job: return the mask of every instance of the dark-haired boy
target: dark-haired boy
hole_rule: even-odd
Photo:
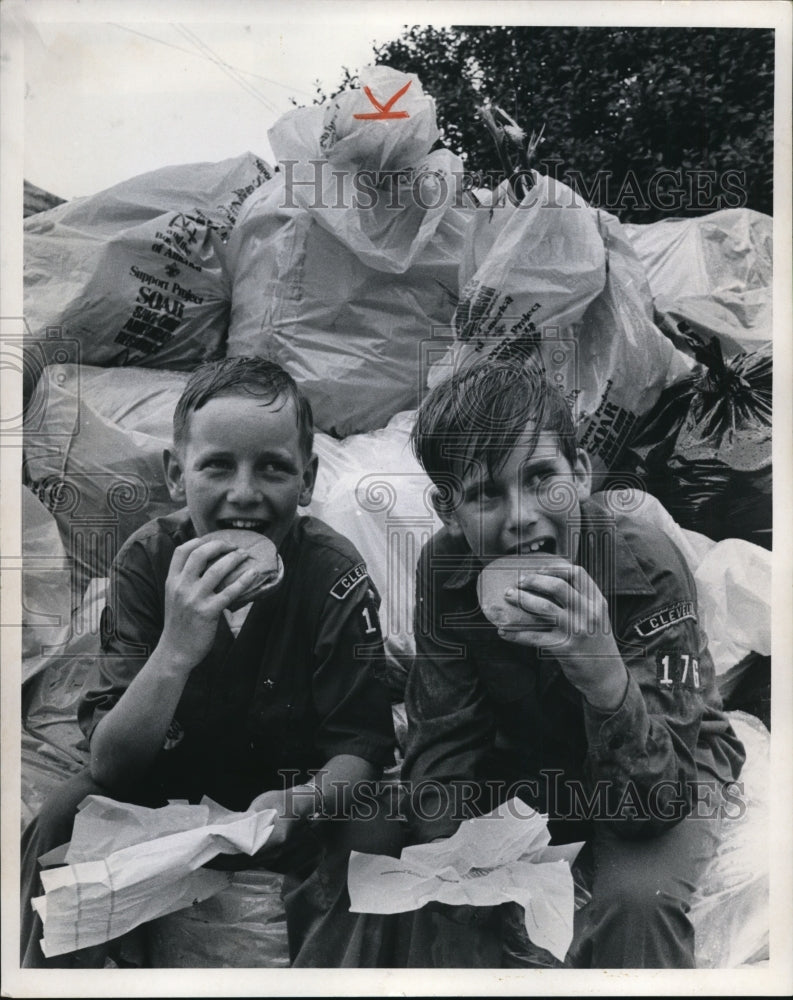
[[[412,829],[418,842],[449,836],[462,819],[515,794],[547,814],[555,841],[586,840],[593,871],[592,900],[578,915],[569,962],[588,967],[694,967],[694,934],[686,914],[697,880],[716,843],[722,786],[739,776],[744,752],[721,708],[706,640],[698,625],[695,585],[681,555],[669,539],[635,515],[614,511],[608,494],[592,494],[589,456],[576,446],[575,429],[564,397],[534,368],[515,358],[480,361],[436,387],[420,407],[413,434],[415,452],[437,487],[435,504],[445,527],[424,547],[417,572],[416,657],[407,685],[408,742],[403,777],[411,789]],[[502,933],[512,925],[502,908],[446,910],[446,921],[435,911],[423,915],[427,933],[412,935],[422,945],[409,964],[509,964],[501,952]],[[520,620],[515,630],[498,628],[485,618],[477,598],[477,579],[482,568],[497,557],[524,555],[526,567],[503,596]],[[531,561],[538,551],[554,557],[550,565]],[[536,615],[551,619],[552,626],[535,630]]]
[[[279,813],[274,831],[255,861],[240,855],[227,864],[241,868],[257,864],[288,873],[300,886],[287,906],[292,958],[306,964],[334,965],[345,911],[342,857],[349,848],[388,850],[388,831],[374,823],[330,823],[320,835],[309,819],[319,811],[346,815],[355,782],[374,780],[393,759],[393,731],[389,695],[379,679],[383,657],[376,595],[361,557],[349,541],[318,520],[296,514],[311,501],[317,468],[311,409],[291,377],[276,364],[262,359],[233,358],[203,366],[190,377],[174,413],[174,446],[163,454],[169,495],[186,508],[141,527],[122,547],[112,569],[108,604],[102,619],[102,655],[85,687],[78,715],[91,747],[90,769],[58,788],[25,833],[23,865],[23,966],[70,965],[69,956],[45,962],[39,947],[40,923],[30,915],[29,897],[39,893],[35,858],[70,838],[76,806],[87,794],[102,794],[155,807],[175,798],[197,801],[205,794],[230,809],[273,808]],[[250,584],[249,572],[230,584],[224,579],[245,557],[226,542],[205,537],[224,527],[260,532],[273,542],[285,564],[281,584],[233,614],[228,609]],[[318,887],[307,876],[317,868],[322,846],[334,862],[320,872]],[[296,954],[309,936],[312,940],[302,955]],[[76,961],[97,961],[95,952]]]

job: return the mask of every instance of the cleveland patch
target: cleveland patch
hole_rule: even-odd
[[[339,600],[344,600],[355,587],[363,580],[368,578],[366,567],[366,563],[362,562],[345,573],[336,581],[330,591],[330,595]]]
[[[634,627],[639,636],[644,639],[648,638],[658,633],[680,621],[687,619],[697,620],[693,601],[681,601],[665,607],[642,619],[635,623]]]

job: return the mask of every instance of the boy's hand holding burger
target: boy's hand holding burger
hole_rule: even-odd
[[[172,650],[171,662],[181,664],[187,674],[200,662],[210,649],[216,633],[219,619],[224,610],[236,611],[278,584],[283,576],[283,564],[272,541],[260,533],[238,529],[221,529],[184,543],[175,551],[165,586],[165,623],[160,645]]]
[[[500,557],[483,568],[478,583],[479,603],[486,618],[498,628],[500,638],[537,649],[549,649],[568,679],[585,697],[593,707],[606,711],[616,711],[624,698],[628,677],[609,622],[607,602],[595,583],[582,567],[572,564],[561,556],[539,552]]]

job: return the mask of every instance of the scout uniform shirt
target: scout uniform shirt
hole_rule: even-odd
[[[205,794],[231,809],[245,809],[259,793],[306,780],[309,770],[321,768],[333,755],[350,753],[382,767],[393,762],[393,727],[389,696],[381,680],[384,658],[377,608],[380,601],[355,546],[316,518],[298,516],[280,549],[285,571],[280,585],[253,602],[236,638],[222,615],[211,651],[189,676],[162,749],[149,774],[142,778],[167,797],[197,799]],[[163,628],[165,582],[174,548],[196,535],[186,510],[147,523],[126,541],[113,566],[108,601],[102,620],[103,653],[85,687],[77,716],[88,739],[102,717],[114,706],[156,646]]]
[[[610,624],[630,678],[622,705],[612,715],[596,711],[567,679],[549,651],[539,652],[501,639],[479,609],[475,585],[481,566],[464,543],[442,529],[424,547],[417,572],[416,659],[407,682],[408,743],[402,776],[411,792],[411,823],[419,840],[451,835],[462,818],[516,795],[553,817],[569,820],[607,819],[623,837],[655,834],[682,818],[698,793],[691,782],[709,782],[715,788],[738,777],[744,753],[723,712],[706,639],[698,625],[695,585],[683,557],[666,535],[630,514],[612,514],[605,494],[596,494],[581,505],[581,533],[577,559],[608,601]]]

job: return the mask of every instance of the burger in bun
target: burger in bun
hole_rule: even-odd
[[[568,566],[568,561],[557,555],[539,552],[504,556],[493,561],[482,569],[477,582],[477,592],[480,606],[485,617],[496,627],[512,631],[536,631],[547,632],[554,628],[557,619],[547,616],[532,614],[508,602],[504,594],[508,588],[520,589],[520,580],[523,573],[541,570],[551,567]]]
[[[265,536],[255,531],[239,529],[221,529],[206,535],[206,539],[223,541],[236,549],[243,550],[248,557],[225,576],[217,588],[218,592],[226,588],[248,570],[256,569],[256,576],[247,590],[228,606],[228,610],[234,612],[262,595],[280,583],[284,572],[283,563],[272,541]]]

